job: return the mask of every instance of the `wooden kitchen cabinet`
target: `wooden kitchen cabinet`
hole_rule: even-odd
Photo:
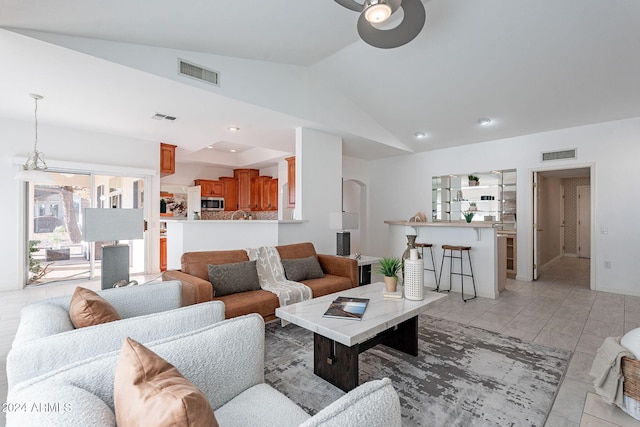
[[[278,179],[270,179],[266,184],[265,192],[267,196],[267,210],[278,210],[279,196]]]
[[[238,209],[238,179],[231,177],[220,177],[219,180],[224,184],[225,206],[225,211],[234,211]]]
[[[295,184],[296,166],[295,156],[292,156],[284,159],[287,161],[287,168],[288,190],[288,201],[287,208],[295,208],[295,192],[296,186]]]
[[[261,211],[266,210],[267,200],[267,196],[265,192],[265,187],[267,182],[273,178],[269,176],[259,176],[252,179],[251,190],[251,209],[257,211]]]
[[[175,150],[177,146],[169,144],[160,143],[160,175],[163,176],[169,175],[175,173]]]
[[[517,239],[515,234],[506,234],[506,265],[507,277],[515,279],[517,274]]]
[[[160,271],[166,271],[167,269],[167,239],[165,238],[160,238]]]
[[[259,173],[258,169],[234,169],[234,176],[238,181],[238,209],[247,210],[251,210],[252,206],[252,179],[258,177]]]
[[[198,185],[201,186],[201,197],[225,197],[225,185],[222,181],[197,179],[198,180],[194,180],[194,185]]]
[[[278,179],[275,179],[270,176],[258,176],[252,180],[252,210],[257,211],[269,211],[278,209]]]

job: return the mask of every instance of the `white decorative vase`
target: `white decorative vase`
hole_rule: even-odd
[[[404,265],[404,290],[405,298],[411,300],[423,300],[424,296],[424,261],[419,258],[418,251],[417,249],[412,249],[410,253],[410,258],[405,260]]]

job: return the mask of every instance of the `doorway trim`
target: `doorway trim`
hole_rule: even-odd
[[[589,168],[590,186],[591,199],[590,204],[591,219],[590,224],[591,237],[590,240],[591,249],[590,268],[590,289],[596,290],[596,276],[597,254],[595,243],[595,226],[597,219],[595,209],[596,179],[596,170],[595,163],[581,163],[583,164],[558,165],[534,168],[529,169],[529,178],[526,185],[527,196],[527,200],[533,201],[535,193],[534,185],[536,173],[577,169]],[[529,243],[526,247],[526,256],[523,261],[526,267],[527,276],[524,280],[533,281],[533,270],[532,266],[535,261],[534,251],[536,243],[534,234],[536,225],[534,222],[536,205],[532,202],[529,206],[527,210],[528,217],[527,224],[526,236]]]

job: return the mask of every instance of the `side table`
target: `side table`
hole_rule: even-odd
[[[371,265],[376,263],[381,258],[363,255],[357,258],[353,255],[345,256],[345,258],[355,259],[358,263],[359,277],[359,286],[367,285],[371,283]]]

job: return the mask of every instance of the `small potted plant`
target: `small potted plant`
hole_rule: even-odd
[[[387,258],[383,258],[379,260],[379,268],[377,269],[377,273],[385,275],[384,276],[385,287],[387,292],[395,292],[397,285],[397,273],[401,270],[402,266],[402,262],[399,258],[393,257],[389,257]]]
[[[478,186],[479,184],[479,177],[474,175],[469,175],[468,178],[468,185],[471,186]]]
[[[470,212],[475,211],[473,212],[477,211],[477,207],[475,202],[470,202],[468,211]]]
[[[464,217],[467,223],[471,223],[472,220],[475,214],[474,212],[466,211],[462,212],[462,214]]]

